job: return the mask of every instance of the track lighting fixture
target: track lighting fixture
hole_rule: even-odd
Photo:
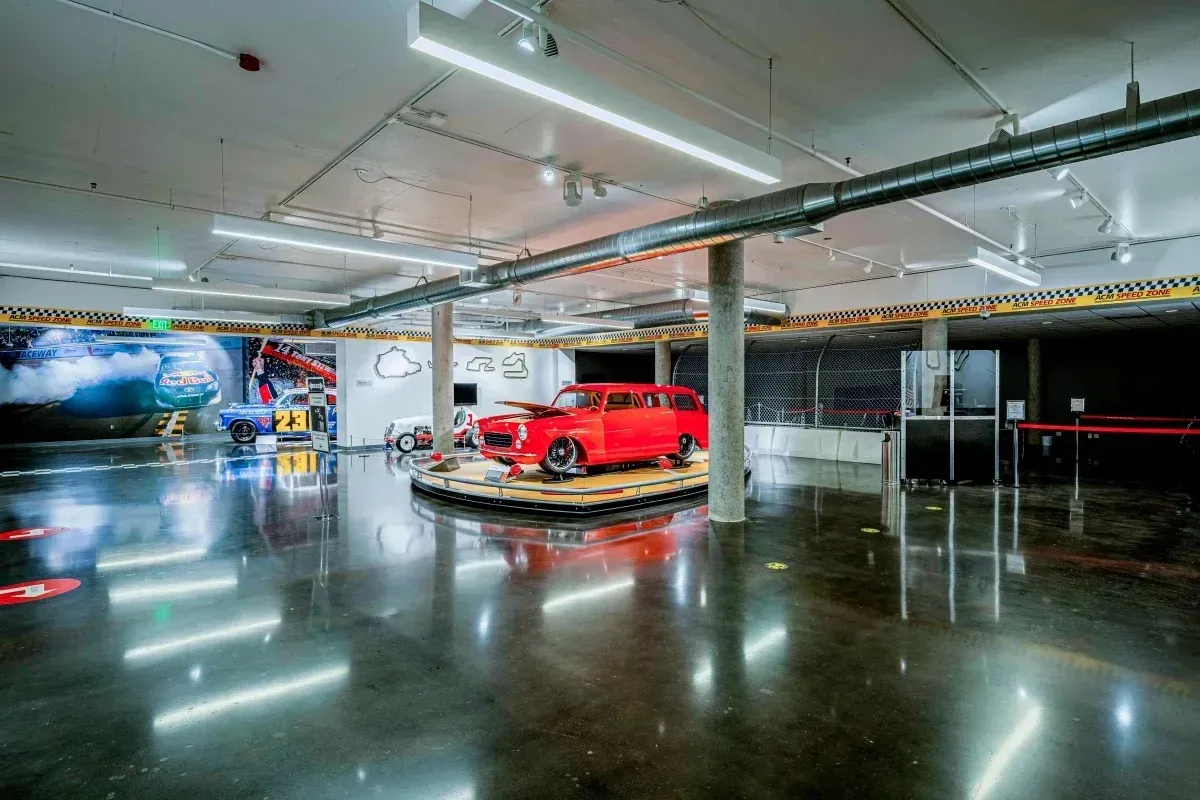
[[[828,250],[827,260],[831,262],[836,261],[836,257],[832,249]]]
[[[594,197],[599,198],[603,198],[607,196],[608,192],[603,182],[598,179],[593,179],[591,185]]]
[[[904,275],[906,274],[904,270],[898,270],[896,274],[896,278],[898,279],[902,279],[906,276]]]
[[[1054,169],[1051,173],[1056,181],[1063,181],[1070,173],[1069,167],[1064,166]]]
[[[773,234],[773,242],[776,244],[781,244],[786,241],[784,236],[780,233],[777,232]]]
[[[1098,232],[1105,235],[1109,234],[1113,231],[1115,223],[1113,217],[1107,217],[1097,229]]]
[[[552,33],[539,25],[537,28],[539,35],[539,49],[544,57],[549,58],[554,58],[558,56],[559,52],[557,43]]]
[[[1017,264],[1024,267],[1027,263],[1027,259],[1023,256],[1018,255],[1017,260]]]
[[[578,173],[571,173],[564,178],[563,189],[563,196],[565,204],[569,207],[576,207],[582,204],[582,176]]]
[[[1132,255],[1128,242],[1119,242],[1110,257],[1111,260],[1124,264],[1129,263],[1132,259]]]
[[[863,272],[869,274],[872,270],[874,266],[874,262],[868,262],[868,264],[863,267]]]
[[[529,53],[533,53],[537,51],[538,47],[538,35],[533,23],[527,21],[523,24],[521,35],[517,42],[517,46],[521,49]]]
[[[378,240],[383,239],[384,235],[382,231],[377,224],[372,224],[372,238]]]
[[[1069,203],[1073,209],[1080,209],[1087,201],[1087,197],[1085,193],[1079,192],[1069,198]]]

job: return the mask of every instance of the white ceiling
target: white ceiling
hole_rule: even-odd
[[[449,118],[442,131],[390,124],[285,206],[278,204],[446,70],[445,65],[405,47],[401,2],[368,0],[334,6],[315,0],[87,0],[97,6],[222,48],[258,54],[264,70],[253,74],[205,51],[45,0],[0,0],[0,260],[173,277],[200,267],[210,281],[230,280],[366,296],[412,285],[423,270],[365,258],[219,239],[210,234],[210,211],[257,215],[365,234],[376,220],[389,238],[464,247],[471,236],[493,260],[556,247],[683,213],[702,193],[713,199],[752,196],[761,186],[470,74],[457,73],[415,103]],[[884,0],[688,0],[725,39],[677,3],[652,0],[552,0],[548,15],[754,119],[767,120],[768,68],[754,53],[773,55],[775,129],[866,172],[984,142],[998,115]],[[907,0],[914,13],[1032,129],[1122,106],[1130,40],[1136,41],[1137,71],[1145,99],[1196,88],[1200,71],[1200,4],[1167,0],[1073,3]],[[960,262],[974,238],[903,203],[834,219],[814,244],[757,239],[748,244],[747,292],[758,295],[865,279],[862,258],[890,265]],[[1176,236],[1200,231],[1200,189],[1192,178],[1200,164],[1200,142],[1190,140],[1077,165],[1075,173],[1137,238]],[[1115,240],[1095,231],[1103,216],[1091,205],[1073,211],[1063,196],[1074,190],[1042,173],[928,198],[928,204],[1004,243],[1033,250],[1037,252],[1075,250]],[[705,286],[705,255],[701,252],[558,280],[525,290],[521,307],[582,313],[616,304],[651,302]],[[743,141],[765,147],[763,133],[561,39],[562,59]],[[573,209],[561,202],[561,170],[546,181],[542,162],[603,176],[621,184]],[[783,159],[786,185],[843,178],[844,174],[776,140],[772,151]],[[484,2],[467,19],[496,32],[513,17]],[[491,309],[512,304],[507,292],[490,299]],[[830,263],[825,245],[844,252]]]

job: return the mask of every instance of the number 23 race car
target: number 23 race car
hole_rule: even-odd
[[[234,441],[243,444],[253,442],[259,435],[274,434],[279,436],[298,437],[310,435],[309,402],[307,389],[297,388],[284,392],[271,404],[238,403],[220,411],[216,427],[218,431],[228,431]],[[330,436],[336,438],[337,426],[336,389],[326,389],[328,408],[328,424]]]

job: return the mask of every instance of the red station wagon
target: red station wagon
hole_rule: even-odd
[[[653,460],[666,456],[681,462],[708,444],[708,416],[696,393],[690,388],[669,385],[612,383],[571,385],[561,390],[551,405],[512,401],[503,404],[522,409],[524,413],[495,416],[479,420],[480,454],[504,464],[538,464],[544,472],[558,475],[579,468]]]

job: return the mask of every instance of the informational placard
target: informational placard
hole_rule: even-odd
[[[497,464],[496,466],[489,467],[485,475],[485,481],[497,483],[502,483],[507,470]]]
[[[306,379],[309,396],[309,409],[312,448],[316,451],[330,453],[330,441],[328,429],[328,409],[324,377],[311,376]]]
[[[1008,400],[1006,403],[1006,419],[1009,421],[1025,421],[1025,408],[1026,402],[1023,400]]]
[[[1070,398],[1070,411],[1072,412],[1081,413],[1085,411],[1085,398]]]

